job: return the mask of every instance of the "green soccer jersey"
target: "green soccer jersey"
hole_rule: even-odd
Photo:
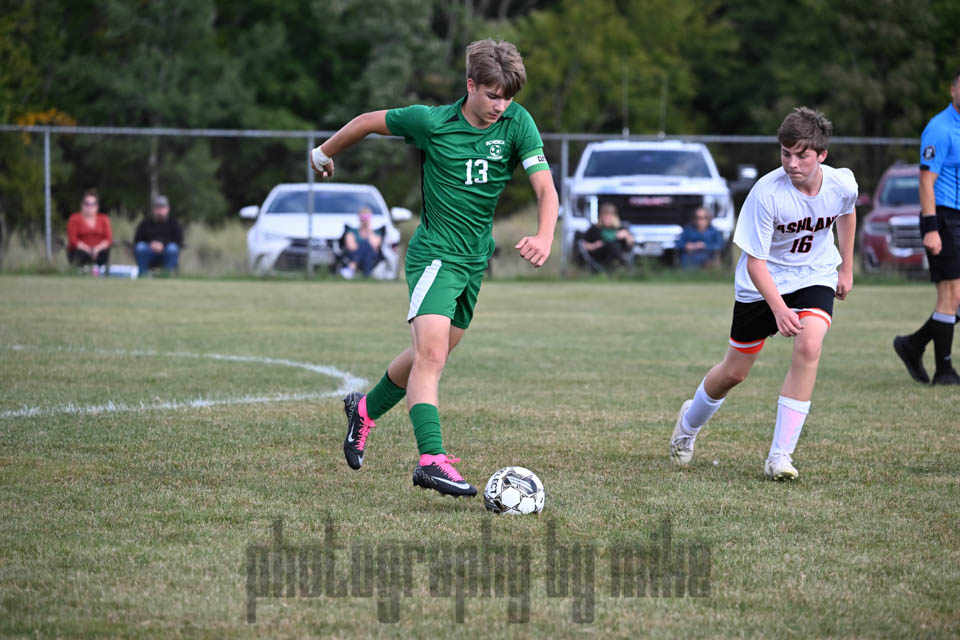
[[[417,105],[389,110],[386,115],[386,123],[391,133],[401,136],[421,150],[422,178],[422,197],[421,222],[409,245],[408,254],[424,259],[438,258],[460,262],[487,262],[493,251],[492,223],[496,204],[517,165],[522,163],[528,174],[548,168],[542,149],[542,141],[531,115],[517,103],[511,103],[497,122],[484,129],[473,127],[460,112],[466,96],[453,104],[436,107]]]

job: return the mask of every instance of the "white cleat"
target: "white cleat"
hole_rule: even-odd
[[[793,466],[792,461],[789,455],[781,454],[767,459],[764,466],[764,472],[767,477],[771,479],[780,481],[789,480],[796,480],[799,476],[798,470]]]
[[[692,460],[694,448],[694,444],[696,436],[690,436],[683,434],[682,427],[683,417],[692,404],[693,400],[688,398],[681,406],[673,433],[671,439],[669,449],[669,454],[670,458],[677,466],[684,467],[688,466]]]

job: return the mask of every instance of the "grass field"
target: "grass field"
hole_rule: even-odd
[[[695,463],[685,472],[672,469],[665,454],[677,409],[726,348],[732,293],[730,283],[576,282],[490,282],[484,286],[473,326],[447,365],[441,388],[441,415],[447,448],[468,480],[480,486],[497,467],[519,463],[537,471],[549,491],[541,517],[502,518],[486,513],[480,499],[454,501],[410,486],[416,452],[408,419],[400,407],[383,418],[370,437],[364,469],[351,472],[342,459],[342,391],[375,383],[393,354],[408,344],[405,285],[394,283],[231,282],[187,279],[136,281],[71,277],[1,276],[0,289],[0,634],[27,636],[259,637],[434,637],[453,632],[460,637],[956,637],[960,632],[960,399],[956,389],[923,387],[912,382],[890,348],[893,335],[913,329],[931,310],[931,285],[857,286],[848,302],[838,303],[807,425],[795,457],[802,478],[791,485],[764,481],[762,469],[791,343],[782,337],[769,340],[748,382],[735,391],[698,440]],[[317,545],[332,551],[334,583],[318,597],[264,597],[275,591],[304,595],[275,570]],[[514,548],[513,597],[487,597],[472,560],[492,549]],[[397,549],[414,554],[399,594],[399,620],[382,622],[384,572]],[[638,552],[637,569],[650,571],[642,596],[611,596],[611,562],[620,562],[626,549]],[[670,598],[654,590],[663,566],[690,579]],[[657,545],[675,550],[672,564],[650,552]],[[526,622],[507,622],[526,602],[530,609]],[[272,552],[279,520],[286,551]],[[347,597],[337,597],[336,584],[350,575]],[[248,593],[255,597],[256,622],[249,622]],[[431,596],[430,574],[441,577]]]

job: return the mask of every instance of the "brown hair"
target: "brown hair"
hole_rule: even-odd
[[[821,112],[805,107],[797,107],[784,119],[778,130],[778,139],[781,145],[788,149],[800,144],[806,149],[814,149],[818,154],[828,149],[829,140],[833,129],[832,124]]]
[[[486,39],[473,42],[466,48],[466,77],[473,80],[476,84],[499,87],[507,98],[512,98],[524,86],[526,79],[526,74],[521,55],[514,44],[509,42]]]
[[[82,197],[82,200],[88,197],[93,197],[99,204],[99,197],[98,192],[96,188],[90,188],[85,190]]]

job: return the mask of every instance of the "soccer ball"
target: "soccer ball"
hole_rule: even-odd
[[[543,509],[545,500],[545,491],[542,483],[535,473],[523,467],[517,466],[509,466],[496,471],[487,482],[483,495],[485,507],[494,513],[515,515],[526,514],[537,514]]]

